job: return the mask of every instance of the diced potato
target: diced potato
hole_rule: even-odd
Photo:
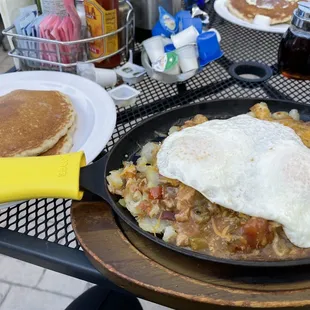
[[[160,209],[158,205],[154,205],[149,213],[149,215],[152,219],[153,218],[158,215],[160,214]]]
[[[266,103],[262,102],[257,104],[256,104],[249,110],[255,114],[256,118],[264,120],[272,120],[271,113]]]
[[[291,118],[288,112],[280,111],[281,112],[276,112],[272,114],[272,117],[277,120]]]
[[[135,191],[132,195],[132,198],[134,202],[138,202],[142,201],[143,196],[141,192],[139,190]]]
[[[185,246],[183,247],[189,246],[189,237],[186,235],[182,233],[179,233],[177,236],[176,241],[176,245],[179,246]]]
[[[148,166],[145,172],[146,177],[148,182],[148,188],[157,187],[159,184],[159,174],[155,167],[151,166]]]
[[[137,164],[137,170],[140,172],[145,172],[147,169],[147,159],[144,157],[140,157],[139,159],[138,157]]]
[[[121,177],[126,179],[135,177],[137,171],[135,165],[131,162],[124,162],[126,163],[122,163],[124,164],[124,168],[121,174]]]
[[[148,164],[152,164],[156,161],[156,157],[157,153],[158,152],[160,147],[159,145],[155,143],[150,142],[143,146],[143,147],[141,151],[141,157],[144,157],[146,160]]]
[[[205,116],[201,114],[197,114],[193,119],[193,122],[198,125],[199,124],[201,124],[208,121],[208,118]]]
[[[128,209],[133,216],[137,216],[141,214],[141,210],[138,207],[140,203],[140,201],[138,201],[136,202],[131,199],[131,197],[125,197],[126,208]]]
[[[121,174],[123,170],[121,169],[119,170],[117,170],[111,171],[109,176],[107,176],[107,180],[109,184],[109,185],[113,192],[115,192],[115,190],[120,189],[122,188],[124,184],[122,178],[121,179]]]
[[[143,218],[139,218],[137,219],[140,227],[144,230],[151,233],[157,233],[155,234],[163,233],[166,227],[170,226],[169,223],[169,221],[152,218],[145,217]]]
[[[167,228],[166,226],[163,237],[163,241],[168,242],[166,243],[171,243],[176,241],[177,234],[176,232],[172,226],[168,226]]]

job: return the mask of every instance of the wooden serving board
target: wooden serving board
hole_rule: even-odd
[[[77,237],[90,261],[102,274],[121,287],[142,298],[176,309],[231,309],[252,308],[280,308],[305,307],[310,310],[310,271],[310,267],[264,268],[247,268],[207,262],[187,257],[160,246],[138,234],[123,222],[115,218],[108,204],[104,202],[92,203],[81,202],[73,204],[71,213],[72,217],[72,224]]]

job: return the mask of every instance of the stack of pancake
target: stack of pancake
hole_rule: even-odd
[[[227,6],[230,12],[237,17],[241,19],[252,23],[256,15],[262,15],[270,17],[271,21],[271,25],[285,23],[290,22],[292,15],[294,11],[297,7],[298,0],[227,0]]]
[[[76,115],[71,101],[69,97],[57,91],[46,91],[16,90],[4,96],[0,97],[0,157],[19,157],[56,155],[70,152],[73,145],[73,136],[76,126]]]

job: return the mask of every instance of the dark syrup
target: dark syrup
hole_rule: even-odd
[[[281,41],[279,50],[278,59],[279,70],[285,77],[297,79],[310,80],[310,34],[308,37],[304,36],[298,36],[293,33],[291,29],[289,29]]]

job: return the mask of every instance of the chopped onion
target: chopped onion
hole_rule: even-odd
[[[275,233],[274,239],[272,245],[272,247],[277,256],[281,257],[287,254],[289,250],[285,245],[281,245],[281,241],[277,233]]]
[[[300,115],[297,109],[293,109],[289,112],[289,116],[295,120],[298,121],[300,120]]]

